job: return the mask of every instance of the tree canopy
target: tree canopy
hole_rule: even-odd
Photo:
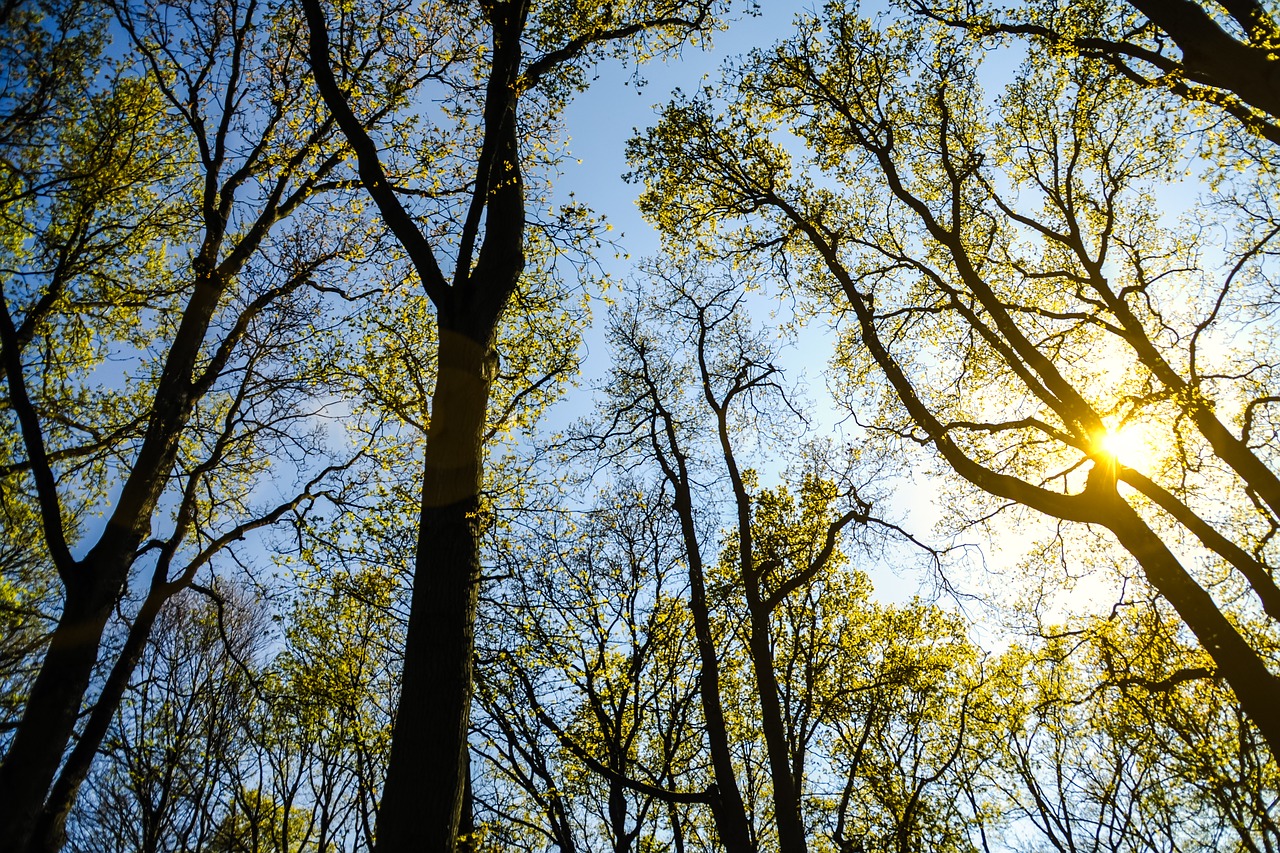
[[[1277,11],[1272,4],[1191,0],[825,3],[705,75],[692,56],[757,9],[725,0],[346,2],[323,0],[0,0],[0,851],[703,851],[1260,851],[1280,848],[1280,458],[1277,326]],[[659,62],[696,70],[625,141],[629,186],[660,242],[640,259],[597,211],[563,192],[571,104],[615,64],[634,80]]]

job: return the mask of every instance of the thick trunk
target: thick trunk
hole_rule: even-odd
[[[81,704],[97,661],[100,642],[116,596],[93,582],[89,581],[71,586],[44,660],[31,691],[23,715],[0,770],[0,853],[26,853],[32,844],[46,796],[61,763],[65,746],[72,739]]]
[[[381,853],[452,853],[456,848],[466,781],[467,738],[472,690],[472,660],[479,566],[481,443],[493,366],[490,347],[444,328],[440,329],[439,368],[426,449],[423,496],[401,693],[383,796],[377,819],[375,850]]]
[[[609,782],[608,807],[611,834],[613,835],[613,853],[630,853],[632,836],[627,829],[627,802],[623,786],[614,782]],[[614,768],[618,769],[616,762]]]
[[[1276,118],[1280,118],[1280,66],[1268,48],[1239,41],[1219,26],[1205,9],[1190,0],[1130,0],[1131,4],[1167,33],[1183,52],[1183,64],[1187,77],[1233,92],[1251,106]],[[1274,26],[1267,18],[1268,30]]]

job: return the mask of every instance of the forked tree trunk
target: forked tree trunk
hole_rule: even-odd
[[[72,562],[68,554],[59,569],[66,590],[63,609],[25,707],[23,717],[0,767],[0,853],[37,853],[62,842],[54,826],[43,821],[53,836],[45,841],[35,836],[50,790],[69,745],[97,662],[104,630],[119,597],[125,589],[140,544],[150,530],[151,519],[178,451],[178,438],[195,404],[190,378],[212,316],[227,280],[224,276],[198,273],[158,384],[144,441],[101,537],[83,559]],[[109,693],[99,697],[100,713],[113,714],[120,697]],[[207,255],[217,243],[210,237],[201,255]],[[198,258],[194,265],[199,270],[208,266]],[[10,388],[19,383],[10,375]]]
[[[46,800],[28,847],[29,853],[57,853],[66,843],[65,825],[81,786],[86,778],[146,647],[157,617],[172,593],[163,586],[164,574],[158,574],[153,580],[151,589],[129,629],[126,639],[74,746],[62,767]]]
[[[98,656],[99,645],[114,604],[114,595],[104,594],[104,587],[91,576],[68,586],[64,609],[50,639],[49,647],[26,704],[22,718],[0,768],[0,850],[4,853],[27,853],[45,803],[45,797],[62,761],[64,747],[72,738],[82,699],[87,691]]]
[[[472,657],[479,571],[481,448],[490,384],[496,370],[495,333],[523,272],[526,219],[517,110],[521,94],[549,71],[583,54],[596,43],[627,39],[651,26],[669,26],[680,19],[665,16],[640,24],[596,31],[546,55],[522,70],[525,30],[533,4],[523,0],[488,0],[477,5],[493,35],[481,125],[483,132],[466,217],[456,235],[454,276],[446,280],[433,247],[435,240],[402,205],[380,159],[379,146],[361,126],[333,72],[323,5],[317,0],[301,0],[308,21],[310,60],[318,89],[355,152],[361,179],[385,222],[409,256],[438,317],[440,355],[427,441],[423,495],[401,695],[376,831],[376,853],[451,853],[456,849],[466,780],[467,738],[472,687]],[[702,27],[702,16],[688,25]]]

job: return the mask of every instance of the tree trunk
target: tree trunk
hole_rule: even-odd
[[[1246,714],[1250,716],[1276,757],[1280,758],[1280,679],[1269,670],[1263,659],[1219,609],[1211,596],[1184,568],[1176,557],[1121,496],[1110,490],[1102,499],[1107,505],[1110,521],[1105,523],[1126,550],[1135,557],[1150,582],[1173,607],[1214,661],[1219,672],[1234,692]]]
[[[33,685],[22,718],[0,769],[0,853],[26,853],[33,843],[46,795],[63,759],[64,746],[71,741],[82,702],[97,662],[100,642],[115,601],[108,584],[94,582],[93,572],[82,564],[76,568],[84,572],[77,581],[68,585],[64,608],[50,640],[49,648]]]
[[[472,663],[479,566],[481,442],[494,363],[489,342],[480,343],[441,326],[438,375],[433,396],[425,457],[424,485],[401,694],[382,801],[377,820],[375,850],[380,853],[453,853],[456,846],[466,781],[467,738],[472,687]]]
[[[710,622],[703,567],[693,522],[691,498],[686,481],[673,483],[677,493],[675,503],[685,541],[690,583],[690,601],[701,668],[699,684],[716,791],[711,807],[722,845],[728,853],[754,853],[745,807],[737,784],[730,750],[727,726],[721,702],[718,662]]]
[[[747,595],[751,618],[749,650],[756,679],[757,692],[772,784],[780,853],[808,853],[797,787],[798,780],[793,777],[790,756],[790,747],[782,715],[771,640],[770,618],[758,593],[748,588]],[[744,582],[755,583],[752,579],[746,578],[744,572]]]
[[[163,588],[162,572],[153,581],[151,590],[130,627],[126,640],[76,743],[49,794],[28,847],[29,853],[57,853],[65,844],[65,823],[78,794],[79,789],[85,779],[145,649],[157,616],[171,594]]]

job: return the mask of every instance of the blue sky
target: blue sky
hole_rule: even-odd
[[[599,76],[587,92],[580,94],[566,112],[566,124],[570,137],[570,152],[582,163],[566,162],[563,177],[555,183],[557,194],[575,193],[576,198],[607,218],[626,237],[624,245],[633,258],[655,253],[659,246],[657,234],[642,219],[634,203],[641,187],[625,183],[620,177],[628,170],[623,150],[634,129],[647,127],[657,121],[656,108],[667,102],[676,87],[690,92],[702,84],[704,75],[714,80],[723,61],[757,47],[766,46],[788,34],[795,14],[807,8],[805,3],[765,0],[758,16],[733,20],[728,30],[716,35],[712,50],[686,49],[681,57],[663,63],[653,62],[640,69],[647,84],[639,91],[631,81],[632,70],[617,63],[605,63],[598,68]],[[623,274],[626,266],[615,266],[609,272]]]
[[[811,3],[765,1],[758,16],[734,20],[727,31],[717,34],[711,50],[686,49],[680,58],[645,66],[640,71],[647,84],[638,90],[632,79],[634,70],[613,62],[602,65],[589,90],[579,95],[565,114],[571,158],[563,165],[563,174],[554,184],[555,200],[566,201],[570,195],[607,219],[614,229],[612,235],[632,260],[615,260],[610,254],[601,259],[603,269],[616,279],[626,279],[635,260],[660,252],[660,235],[641,217],[635,202],[643,187],[622,180],[628,170],[624,144],[636,132],[657,122],[658,111],[678,88],[690,93],[705,82],[715,82],[725,61],[759,47],[766,47],[790,34],[795,15],[813,7]],[[808,402],[818,409],[814,433],[834,433],[838,416],[830,407],[822,374],[831,351],[829,337],[816,329],[804,336],[808,344],[787,353],[788,384],[801,380],[807,388]],[[612,356],[602,334],[608,309],[597,300],[594,306],[594,328],[588,336],[583,388],[567,396],[549,420],[557,428],[591,411],[594,402],[592,390],[609,372]],[[904,578],[885,566],[869,567],[880,599],[907,599],[929,580],[913,574]],[[926,535],[936,515],[925,492],[908,489],[906,496],[895,501],[894,515],[915,515],[914,531]],[[757,322],[766,322],[765,312],[770,307],[762,296]]]

